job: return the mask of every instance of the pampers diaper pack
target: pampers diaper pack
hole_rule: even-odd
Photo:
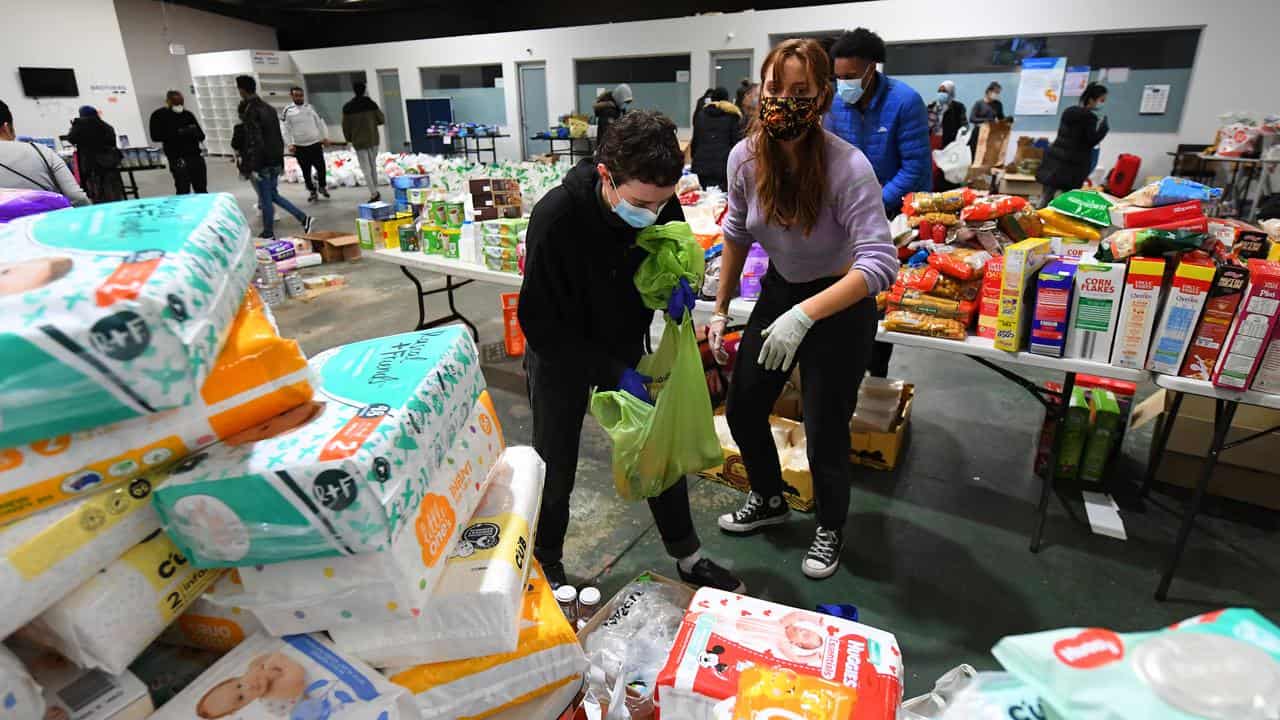
[[[1070,628],[1003,638],[992,650],[1004,668],[1037,691],[1047,709],[1072,720],[1127,720],[1133,718],[1160,718],[1164,720],[1264,720],[1280,716],[1280,629],[1253,610],[1232,608],[1197,616],[1156,632],[1118,633],[1102,628]]]
[[[402,527],[452,528],[451,504],[437,492],[438,479],[432,478],[484,387],[474,343],[465,327],[451,326],[359,342],[334,348],[311,359],[319,384],[315,399],[187,458],[169,471],[167,483],[156,494],[156,505],[166,529],[192,563],[199,567],[248,566],[290,560],[377,552],[386,549]],[[430,553],[444,554],[452,540],[447,533],[425,540]]]
[[[517,650],[519,635],[519,616],[532,555],[532,549],[546,466],[531,447],[509,447],[489,472],[489,483],[483,499],[464,528],[427,607],[419,618],[388,623],[334,626],[329,631],[336,645],[377,667],[396,667],[484,656]]]
[[[0,359],[9,370],[0,377],[0,448],[8,448],[182,406],[193,402],[215,359],[252,276],[254,260],[247,222],[230,194],[198,194],[94,205],[19,219],[0,228]]]
[[[0,596],[3,600],[3,610],[0,614],[0,638],[7,636],[85,582],[159,527],[159,519],[151,503],[151,484],[145,479],[138,479],[125,486],[82,498],[39,513],[0,530]]]
[[[249,637],[264,629],[253,613],[237,604],[237,598],[244,593],[238,569],[231,569],[212,583],[201,596],[193,601],[182,615],[166,629],[161,639],[170,644],[222,652],[229,651]]]
[[[431,611],[427,607],[458,535],[459,527],[474,511],[504,446],[501,431],[488,392],[478,398],[466,425],[458,433],[451,449],[431,473],[432,483],[427,490],[427,499],[415,513],[411,526],[402,531],[384,552],[347,557],[313,558],[239,569],[246,594],[236,602],[251,609],[270,632],[277,635],[348,626],[363,631],[397,619],[422,622]]]
[[[514,652],[387,671],[392,681],[407,688],[412,692],[425,720],[456,720],[487,717],[572,684],[580,684],[587,669],[587,660],[572,628],[556,600],[539,567],[533,561],[524,601],[518,647]]]
[[[275,320],[252,287],[235,317],[222,350],[201,389],[191,404],[169,411],[0,451],[0,524],[11,522],[47,506],[128,481],[170,464],[207,445],[265,421],[311,399],[313,390],[310,369],[296,341],[279,337]]]
[[[327,720],[332,717],[350,720],[417,720],[419,713],[407,692],[361,662],[342,654],[319,635],[294,635],[278,638],[258,634],[241,643],[151,716],[152,720],[181,720],[227,718],[238,720]]]
[[[81,667],[101,669],[119,675],[219,575],[221,571],[192,568],[166,535],[158,531],[134,547],[74,591],[54,604],[19,633],[23,637],[55,650]]]

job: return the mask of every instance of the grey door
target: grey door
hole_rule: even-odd
[[[406,136],[404,102],[401,95],[398,71],[394,70],[379,70],[377,73],[382,96],[381,103],[386,120],[386,124],[383,128],[388,152],[399,153],[408,151]]]
[[[712,54],[712,66],[713,87],[724,87],[728,92],[732,101],[741,82],[746,79],[750,82],[758,82],[753,65],[752,53],[748,51],[735,51]]]
[[[550,120],[547,102],[546,79],[545,65],[540,64],[522,64],[518,67],[520,90],[520,127],[523,156],[527,159],[547,151],[546,142],[530,140],[534,134],[548,129]]]

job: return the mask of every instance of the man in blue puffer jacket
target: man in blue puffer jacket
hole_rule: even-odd
[[[824,122],[825,128],[860,149],[867,156],[881,185],[886,214],[890,219],[900,213],[903,196],[909,192],[930,190],[932,181],[932,168],[926,105],[918,93],[907,85],[875,70],[875,65],[885,61],[885,42],[877,35],[863,27],[843,34],[830,48],[837,84],[837,95]]]

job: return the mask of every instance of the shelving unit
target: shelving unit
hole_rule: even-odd
[[[288,53],[279,51],[238,50],[232,51],[188,55],[195,93],[195,109],[206,136],[206,146],[210,155],[232,155],[231,140],[234,127],[239,121],[237,109],[240,101],[235,82],[237,75],[251,75],[257,82],[259,95],[279,113],[290,103],[289,91],[292,86],[303,86],[302,76],[297,72]]]

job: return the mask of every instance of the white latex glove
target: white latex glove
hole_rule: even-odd
[[[792,366],[797,350],[808,331],[812,328],[813,322],[797,304],[780,316],[760,334],[765,339],[757,362],[767,370],[787,370]]]
[[[729,357],[724,348],[724,338],[725,330],[729,321],[729,316],[717,312],[712,318],[707,328],[708,347],[717,363],[722,366],[727,364]]]

